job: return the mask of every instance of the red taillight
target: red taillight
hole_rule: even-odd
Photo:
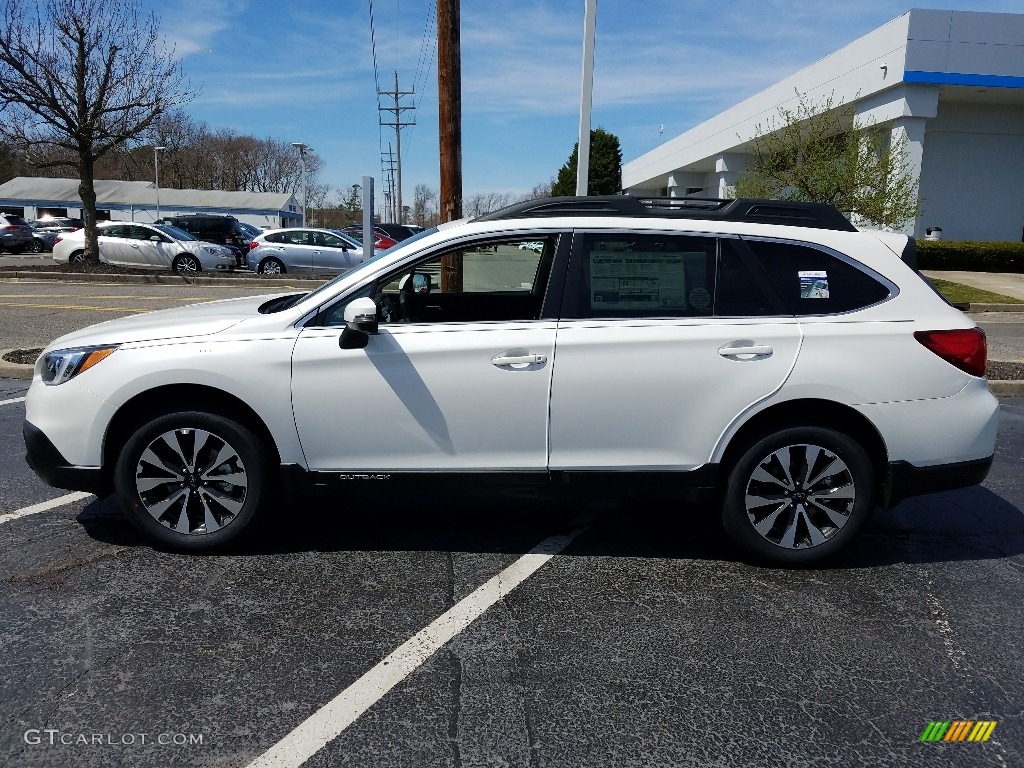
[[[251,241],[249,247],[249,251],[256,249],[260,244],[260,243],[256,241]]]
[[[987,354],[987,342],[985,332],[979,328],[932,331],[918,331],[914,333],[916,339],[934,353],[956,367],[974,376],[983,377],[985,373]]]
[[[54,245],[61,242],[63,238],[62,237],[58,235],[55,239],[54,241]]]

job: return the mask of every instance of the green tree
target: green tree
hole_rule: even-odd
[[[145,13],[137,0],[0,0],[0,103],[5,101],[11,117],[0,126],[32,165],[76,168],[79,178],[88,257],[98,261],[95,178],[97,160],[139,139],[163,113],[189,101],[193,95],[183,87],[179,62],[160,37],[156,15]]]
[[[621,190],[621,177],[622,153],[618,137],[602,128],[591,129],[591,140],[587,195],[607,195],[618,194]],[[551,196],[572,196],[576,194],[576,183],[579,145],[577,141],[567,162],[559,170],[556,178],[551,185]]]
[[[798,105],[792,109],[779,107],[779,116],[765,127],[759,125],[751,142],[752,160],[734,188],[737,196],[828,203],[851,216],[877,226],[900,228],[919,214],[917,179],[910,172],[905,138],[896,136],[871,122],[863,122],[856,117],[852,105],[835,104],[831,97],[818,104],[810,102],[806,96],[798,93]]]

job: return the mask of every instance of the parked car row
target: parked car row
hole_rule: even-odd
[[[232,226],[231,238],[243,231],[249,238],[244,255],[235,244],[223,244],[196,236],[193,232],[165,223],[102,222],[97,226],[100,262],[129,267],[173,270],[179,272],[250,270],[262,274],[312,273],[325,274],[340,274],[365,261],[361,244],[350,236],[337,230],[306,228],[289,228],[251,232]],[[55,242],[50,246],[57,263],[77,263],[86,260],[85,229],[55,234]]]

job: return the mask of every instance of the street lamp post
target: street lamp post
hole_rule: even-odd
[[[158,221],[161,217],[160,212],[159,189],[159,153],[167,148],[164,146],[154,146],[155,187],[156,189],[156,218]]]
[[[299,151],[301,175],[302,205],[302,215],[301,219],[302,225],[305,228],[306,220],[307,196],[305,166],[304,159],[306,150],[311,149],[307,144],[300,142],[292,142],[292,146],[296,147]]]

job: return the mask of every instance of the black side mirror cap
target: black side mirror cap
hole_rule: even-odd
[[[342,349],[363,349],[368,345],[369,337],[368,333],[358,330],[353,329],[351,326],[347,326],[343,331],[339,339],[339,347]]]

